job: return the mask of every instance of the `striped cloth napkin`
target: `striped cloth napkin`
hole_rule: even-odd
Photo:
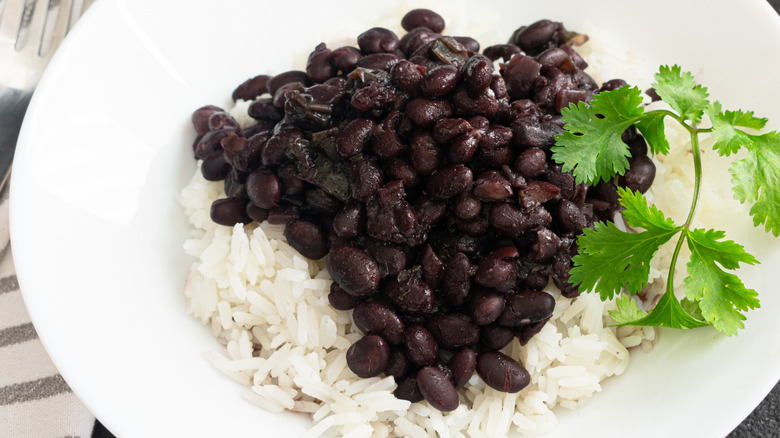
[[[95,419],[73,393],[57,370],[45,351],[28,315],[16,278],[9,238],[8,221],[8,192],[7,185],[0,196],[0,272],[0,438],[88,438],[92,436]]]

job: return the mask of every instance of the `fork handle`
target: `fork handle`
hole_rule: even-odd
[[[17,141],[23,119],[32,95],[32,90],[20,90],[9,88],[0,89],[0,189],[4,186],[11,168]]]

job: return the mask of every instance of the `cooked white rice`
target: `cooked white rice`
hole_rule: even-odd
[[[651,349],[659,333],[651,327],[615,327],[607,312],[615,308],[614,302],[602,302],[596,294],[584,294],[573,300],[564,298],[552,284],[546,290],[557,298],[553,318],[523,347],[516,339],[502,351],[521,362],[531,374],[531,384],[518,394],[501,393],[485,385],[476,373],[461,393],[461,406],[453,412],[442,413],[424,402],[411,404],[392,395],[396,386],[392,377],[363,379],[353,374],[346,365],[346,349],[363,335],[353,326],[350,313],[330,308],[327,297],[331,281],[323,262],[304,259],[284,241],[283,227],[268,224],[228,227],[215,225],[208,216],[212,201],[224,196],[221,183],[207,182],[197,169],[191,181],[181,192],[181,202],[191,223],[191,238],[184,243],[186,253],[196,258],[189,272],[184,291],[189,300],[188,311],[208,326],[224,348],[203,355],[218,369],[247,388],[245,399],[271,412],[292,411],[305,413],[311,417],[313,426],[303,437],[482,437],[543,435],[555,427],[557,409],[577,409],[601,389],[600,381],[623,373],[629,365],[629,348]],[[672,154],[657,161],[656,183],[646,196],[676,220],[683,221],[690,203],[693,170],[685,131],[671,128]],[[598,81],[622,77],[634,82],[644,72],[642,87],[648,87],[652,74],[634,53],[607,52],[596,47],[597,37],[581,49],[592,66],[589,71]],[[739,203],[723,208],[728,181],[723,178],[705,183],[699,218],[712,214],[723,215],[723,210],[739,213]],[[671,244],[666,246],[653,262],[650,279],[653,283],[647,293],[648,303],[663,287],[667,272]],[[720,176],[726,174],[724,160],[710,160],[715,153],[708,151],[704,155],[705,168]],[[240,101],[231,112],[243,126],[253,123],[246,115],[247,102]],[[682,275],[676,275],[677,290],[682,291]],[[635,77],[620,75],[621,71],[635,72]],[[709,205],[718,206],[718,212],[707,211]],[[593,35],[598,30],[584,29]]]

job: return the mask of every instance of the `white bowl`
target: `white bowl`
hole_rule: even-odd
[[[232,88],[254,74],[280,72],[298,65],[319,41],[337,44],[369,27],[399,23],[405,11],[420,4],[354,1],[309,2],[294,0],[279,2],[190,0],[107,0],[94,4],[58,52],[34,96],[19,141],[11,187],[12,239],[19,281],[35,327],[59,370],[78,396],[111,431],[123,438],[166,436],[293,436],[309,425],[303,416],[268,414],[240,398],[243,389],[207,364],[200,353],[219,347],[206,328],[186,314],[182,286],[190,261],[181,248],[188,226],[175,198],[194,170],[190,146],[194,136],[188,122],[192,110],[205,104],[227,105]],[[749,286],[761,291],[762,309],[750,312],[746,329],[736,338],[725,338],[709,328],[686,332],[663,330],[660,343],[651,354],[637,355],[625,375],[608,381],[585,409],[562,413],[560,424],[550,437],[585,437],[724,436],[743,420],[780,379],[780,295],[774,293],[771,273],[780,263],[779,242],[740,224],[712,224],[729,227],[764,264],[740,271]],[[727,107],[749,109],[770,119],[769,128],[777,129],[780,60],[771,49],[780,43],[780,20],[764,0],[627,2],[618,0],[529,2],[487,1],[432,4],[448,20],[448,33],[465,34],[482,22],[497,39],[480,41],[484,46],[504,42],[515,28],[544,17],[564,22],[571,30],[591,25],[643,57],[649,65],[681,63]]]

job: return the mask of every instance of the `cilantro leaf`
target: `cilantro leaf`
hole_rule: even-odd
[[[608,181],[616,174],[623,174],[628,167],[629,147],[621,138],[623,131],[642,117],[644,111],[640,106],[642,102],[639,88],[625,86],[615,90],[598,93],[590,103],[580,102],[576,105],[572,104],[561,111],[562,119],[565,123],[564,132],[556,136],[556,145],[552,149],[554,160],[563,165],[563,172],[572,171],[577,183],[585,182],[593,186],[600,180]]]
[[[747,135],[751,141],[747,146],[748,152],[747,157],[733,162],[729,170],[732,175],[733,190],[736,198],[743,203],[747,202],[753,204],[750,210],[750,214],[753,218],[754,226],[765,224],[765,230],[776,236],[780,235],[780,135],[775,131],[761,135]]]
[[[660,326],[681,329],[686,329],[706,326],[708,323],[695,318],[684,309],[671,290],[667,290],[656,305],[652,311],[642,318],[620,325],[639,325]]]
[[[740,312],[760,306],[756,290],[748,289],[736,275],[724,271],[720,266],[732,270],[738,268],[740,262],[753,265],[758,262],[753,256],[744,251],[743,247],[729,240],[721,240],[726,236],[723,231],[696,229],[687,233],[687,240],[691,255],[687,268],[689,276],[684,279],[685,291],[688,299],[699,302],[702,316],[718,330],[729,336],[735,335],[738,329],[744,328],[743,321],[747,318]]]
[[[599,292],[602,299],[610,299],[624,287],[635,293],[647,284],[651,260],[659,248],[682,229],[677,226],[654,207],[649,207],[645,198],[641,194],[621,189],[620,203],[625,207],[624,215],[631,226],[643,227],[645,231],[638,233],[630,233],[619,230],[613,223],[597,223],[593,229],[586,229],[578,239],[579,254],[572,258],[573,266],[570,279],[571,284],[580,284],[579,291],[585,291],[593,289]]]
[[[705,109],[708,105],[707,97],[708,97],[707,89],[696,83],[691,72],[682,72],[680,65],[675,65],[671,67],[667,66],[661,66],[659,71],[655,76],[656,81],[653,86],[658,95],[676,111],[685,120],[689,120],[694,123],[699,123]]]
[[[713,126],[712,129],[712,136],[716,141],[712,148],[723,156],[727,156],[737,152],[742,146],[747,147],[753,144],[751,136],[740,130],[735,128],[739,126],[758,130],[764,127],[766,119],[754,117],[753,112],[731,111],[722,112],[720,103],[717,101],[707,108],[707,113]]]
[[[613,320],[619,325],[628,325],[643,318],[647,315],[647,312],[640,310],[636,301],[627,294],[620,294],[616,300],[617,310],[608,311]]]
[[[670,148],[669,143],[665,135],[665,128],[664,119],[667,114],[661,111],[650,111],[645,113],[643,117],[637,122],[635,126],[645,138],[652,153],[666,155]]]

